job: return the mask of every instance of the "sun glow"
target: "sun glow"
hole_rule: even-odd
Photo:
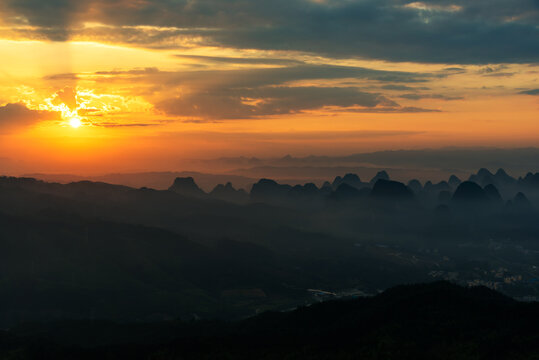
[[[74,128],[79,128],[82,124],[81,120],[79,118],[75,117],[74,117],[70,119],[69,120],[69,125]]]

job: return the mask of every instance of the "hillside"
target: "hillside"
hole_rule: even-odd
[[[96,359],[100,358],[161,359],[346,359],[354,358],[369,359],[536,359],[539,354],[539,303],[519,303],[484,287],[464,288],[445,282],[398,286],[374,297],[325,302],[287,312],[268,312],[249,319],[231,323],[209,321],[151,323],[71,322],[25,325],[2,334],[0,355],[4,358],[16,355],[18,359],[52,358],[57,359]]]

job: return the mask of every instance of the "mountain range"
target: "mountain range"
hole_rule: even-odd
[[[493,173],[481,170],[465,181],[451,175],[447,181],[433,183],[410,180],[407,184],[392,180],[388,172],[380,172],[367,181],[355,174],[345,174],[323,184],[285,184],[269,179],[259,179],[247,192],[225,182],[208,191],[198,186],[193,177],[179,177],[171,181],[167,191],[87,181],[59,184],[28,178],[0,177],[0,327],[10,327],[29,321],[104,319],[120,321],[204,318],[238,319],[268,310],[282,310],[351,294],[373,294],[399,284],[447,279],[465,286],[484,285],[519,299],[538,298],[539,259],[538,174],[528,174],[519,178],[511,178],[502,170]]]

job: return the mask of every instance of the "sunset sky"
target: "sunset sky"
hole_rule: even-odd
[[[389,149],[412,149],[463,146],[527,147],[539,145],[539,0],[434,0],[419,2],[392,0],[4,0],[0,1],[0,170],[13,173],[25,171],[95,173],[115,171],[180,170],[187,159],[233,156],[334,155]]]

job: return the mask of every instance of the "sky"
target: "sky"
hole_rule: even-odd
[[[420,2],[393,0],[1,0],[0,9],[0,172],[99,173],[115,171],[183,170],[187,160],[230,156],[337,155],[383,150],[458,147],[526,147],[539,145],[539,0],[433,0]]]

